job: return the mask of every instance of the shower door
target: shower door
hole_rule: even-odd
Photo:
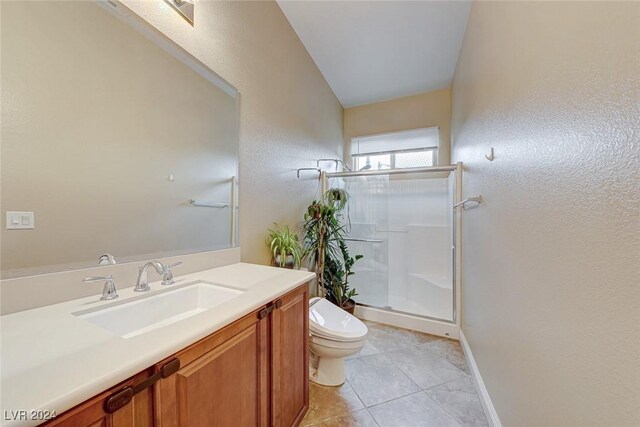
[[[391,177],[389,188],[389,245],[390,255],[389,294],[389,306],[394,310],[453,322],[454,278],[454,172],[435,172],[418,175],[399,175]]]
[[[342,216],[348,230],[348,245],[351,255],[361,254],[365,257],[355,264],[350,283],[357,291],[356,302],[362,305],[449,322],[455,322],[454,300],[455,224],[454,206],[456,193],[455,168],[424,168],[419,170],[405,170],[329,174],[329,186],[343,186],[350,195],[348,205]]]

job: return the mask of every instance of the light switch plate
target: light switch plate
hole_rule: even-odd
[[[34,212],[29,212],[7,211],[6,214],[6,229],[10,230],[11,229],[34,229],[35,227]]]

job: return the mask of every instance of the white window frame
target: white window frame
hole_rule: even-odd
[[[424,152],[432,152],[433,166],[438,165],[438,147],[429,147],[409,149],[399,150],[388,150],[384,151],[367,153],[363,154],[351,154],[353,170],[357,170],[357,158],[364,158],[372,156],[385,155],[390,155],[390,169],[396,169],[396,154],[401,153]],[[373,170],[373,164],[372,167]]]

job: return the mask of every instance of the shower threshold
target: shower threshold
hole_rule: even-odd
[[[355,314],[358,318],[412,330],[450,338],[458,339],[459,335],[459,327],[454,321],[422,315],[395,310],[389,307],[379,307],[362,304],[356,304]]]

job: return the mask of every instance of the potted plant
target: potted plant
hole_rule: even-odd
[[[298,235],[290,230],[288,225],[285,225],[283,229],[279,229],[277,224],[274,223],[274,228],[268,230],[268,236],[266,243],[270,251],[272,265],[291,269],[300,267],[303,251],[301,243],[299,242]]]
[[[309,268],[315,270],[317,275],[317,283],[316,292],[318,296],[325,296],[331,301],[342,308],[351,306],[350,313],[355,307],[352,297],[358,294],[355,290],[349,288],[348,277],[354,274],[351,270],[354,263],[363,256],[350,257],[345,241],[345,226],[338,220],[337,215],[346,205],[348,194],[345,190],[332,188],[325,193],[321,201],[313,201],[305,214],[304,231],[305,255],[308,261]]]
[[[355,302],[352,298],[358,294],[355,289],[351,289],[348,282],[351,275],[355,274],[352,270],[354,263],[363,257],[362,255],[350,256],[347,246],[343,239],[339,243],[342,261],[328,258],[325,265],[324,286],[327,292],[327,299],[351,314],[354,314],[355,306]]]
[[[325,266],[325,260],[328,255],[335,257],[339,256],[339,249],[338,242],[342,239],[344,234],[343,227],[335,215],[337,211],[336,207],[332,204],[325,203],[325,200],[318,201],[313,200],[304,216],[304,231],[305,255],[310,270],[315,270],[317,275],[316,292],[317,296],[323,296],[323,290],[320,285],[324,283],[323,279]]]
[[[345,208],[349,198],[349,196],[345,189],[338,188],[332,188],[327,190],[324,197],[327,203],[333,206],[337,210],[335,211],[340,211]]]

